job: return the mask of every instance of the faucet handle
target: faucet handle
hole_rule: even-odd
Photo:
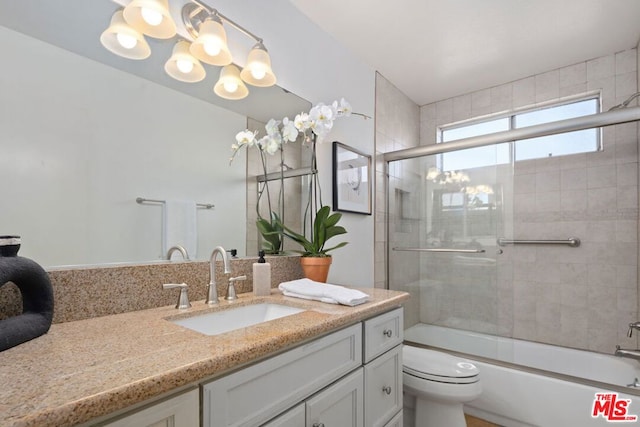
[[[186,309],[192,307],[189,301],[187,292],[188,286],[185,282],[180,284],[163,284],[163,288],[166,289],[180,288],[180,292],[179,296],[178,301],[175,308],[180,309]]]
[[[229,301],[238,299],[237,298],[237,296],[235,286],[235,282],[238,281],[242,281],[246,280],[246,275],[242,275],[242,276],[233,277],[229,278],[228,282],[227,295],[224,300],[229,300]]]
[[[629,328],[627,333],[627,337],[631,338],[633,329],[635,329],[640,330],[640,321],[635,321],[637,322],[629,323]]]

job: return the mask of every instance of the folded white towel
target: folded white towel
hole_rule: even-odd
[[[295,297],[304,299],[315,300],[327,303],[351,306],[359,305],[368,301],[370,297],[368,294],[355,289],[346,288],[342,286],[316,282],[306,278],[280,283],[279,288],[285,296]]]

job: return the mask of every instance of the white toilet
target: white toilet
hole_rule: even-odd
[[[479,397],[482,391],[478,368],[470,362],[452,355],[432,350],[404,345],[403,350],[403,380],[405,396],[405,402],[412,401],[415,396],[415,424],[410,421],[405,424],[417,427],[467,427],[463,411],[463,404]],[[409,415],[412,411],[405,411],[405,415]]]

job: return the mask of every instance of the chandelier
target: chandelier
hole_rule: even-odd
[[[196,0],[191,0],[181,9],[181,20],[191,40],[179,38],[174,45],[172,54],[167,60],[164,67],[166,74],[179,81],[189,83],[199,82],[206,77],[206,71],[202,63],[221,67],[219,78],[213,89],[218,96],[227,99],[236,100],[245,98],[250,93],[245,83],[258,87],[268,87],[276,84],[276,78],[271,68],[271,61],[262,39],[256,36],[218,11]],[[101,35],[100,40],[103,46],[114,54],[133,60],[143,60],[150,56],[151,50],[144,36],[162,39],[171,39],[177,35],[177,26],[169,11],[168,0],[132,0],[129,4],[115,12],[108,27]],[[255,41],[248,55],[245,66],[242,70],[234,64],[227,42],[225,24],[234,28]]]

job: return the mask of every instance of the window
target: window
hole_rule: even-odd
[[[600,129],[588,129],[579,131],[523,140],[518,140],[514,142],[464,150],[442,154],[441,161],[442,171],[456,170],[479,167],[488,165],[509,163],[512,159],[518,161],[597,151],[600,147]],[[600,109],[600,102],[599,97],[594,96],[576,101],[567,102],[546,107],[514,113],[508,115],[470,123],[445,126],[439,129],[439,141],[445,143],[450,141],[536,125],[598,113]]]

